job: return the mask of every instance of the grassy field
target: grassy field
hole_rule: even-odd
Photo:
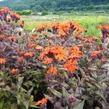
[[[27,31],[31,31],[32,29],[45,22],[49,22],[60,21],[60,22],[65,21],[78,21],[81,25],[82,23],[83,27],[88,29],[90,30],[86,33],[90,35],[94,35],[98,37],[99,37],[101,33],[99,29],[98,30],[98,25],[101,24],[107,24],[109,23],[109,19],[108,15],[92,15],[88,14],[90,15],[55,15],[39,16],[23,16],[23,18],[21,19],[25,20],[25,25],[24,29]]]

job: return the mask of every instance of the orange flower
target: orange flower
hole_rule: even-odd
[[[10,10],[10,15],[15,17],[19,19],[22,17],[20,15],[15,13],[11,11]]]
[[[47,74],[53,75],[57,75],[58,71],[56,67],[50,67],[47,72]]]
[[[23,55],[27,57],[32,57],[34,54],[34,52],[27,52]]]
[[[109,25],[106,25],[102,26],[104,25],[99,25],[99,28],[102,29],[109,29]]]
[[[71,53],[69,57],[71,59],[76,58],[80,58],[84,56],[80,50],[79,47],[75,46],[75,47],[70,48],[70,53]]]
[[[65,62],[67,58],[67,57],[62,54],[59,54],[55,56],[55,58],[61,61],[62,60]]]
[[[37,50],[42,50],[44,48],[42,46],[38,45],[34,48]]]
[[[67,59],[66,55],[68,54],[67,50],[60,46],[55,46],[57,47],[54,47],[52,51],[55,55],[55,57],[56,59],[65,61]]]
[[[67,35],[64,31],[60,30],[58,30],[59,32],[58,31],[59,35],[60,36],[66,37]]]
[[[32,48],[36,46],[36,44],[27,44],[28,49],[29,48]]]
[[[0,13],[5,13],[9,12],[9,9],[7,8],[2,8],[4,9],[0,9]]]
[[[48,100],[49,99],[45,97],[44,99],[43,97],[43,99],[36,102],[36,105],[46,104]]]
[[[70,64],[66,64],[65,63],[64,68],[67,68],[68,72],[71,72],[78,69],[77,66],[73,65],[71,66]]]
[[[53,62],[53,59],[52,58],[48,58],[48,57],[41,63],[44,64],[49,64]]]
[[[79,48],[80,47],[75,46],[71,48],[70,51],[72,53],[76,52],[77,53],[82,53]]]
[[[24,21],[20,22],[19,21],[18,25],[23,28],[24,26]]]
[[[92,36],[85,40],[86,44],[88,42],[90,42],[100,39],[94,36]]]
[[[67,64],[64,64],[64,68],[65,68],[69,71],[67,72],[71,72],[78,69],[79,68],[75,65],[77,65],[77,61],[75,59],[72,63],[72,60],[69,60]]]
[[[6,59],[4,58],[0,58],[0,64],[5,64],[6,63]]]
[[[58,22],[53,22],[49,25],[51,26],[49,27],[53,29],[58,27],[60,23]]]
[[[0,36],[0,40],[2,40],[4,37],[5,36]]]
[[[103,53],[104,50],[98,50],[100,51],[95,51],[89,54],[92,56],[95,56],[101,53]]]
[[[35,36],[34,36],[29,39],[32,41],[34,41],[39,39],[39,37]]]
[[[11,72],[12,73],[14,74],[19,72],[19,69],[12,69]]]
[[[38,31],[36,32],[41,32],[45,30],[47,27],[47,23],[43,23],[45,24],[42,24],[34,30]]]
[[[9,8],[5,7],[7,8],[3,8],[3,11],[4,9],[7,13],[9,10]]]
[[[48,32],[43,32],[43,35],[46,36],[48,35]]]
[[[12,25],[14,23],[12,22],[7,22],[7,24]]]
[[[13,36],[10,36],[7,38],[14,42],[17,42],[19,40]]]
[[[53,60],[56,59],[60,61],[66,61],[67,57],[66,55],[68,54],[67,50],[60,46],[54,46],[56,47],[52,46],[48,46],[50,47],[47,47],[43,50],[45,51],[41,53],[40,57],[41,59],[45,57],[46,55],[48,58],[52,58]]]
[[[61,22],[60,24],[59,22],[58,29],[57,31],[59,32],[60,31],[68,32],[70,28],[70,24],[69,24],[66,22]]]

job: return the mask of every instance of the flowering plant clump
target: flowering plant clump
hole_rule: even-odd
[[[45,89],[46,83],[44,78],[43,77],[44,68],[40,64],[38,57],[41,51],[40,47],[37,41],[38,40],[32,40],[32,37],[29,36],[33,36],[29,34],[29,33],[22,36],[20,31],[16,31],[16,28],[21,27],[21,22],[23,22],[18,20],[20,20],[20,16],[10,11],[9,9],[5,8],[0,10],[0,35],[0,94],[1,92],[0,99],[1,106],[0,108],[4,108],[9,109],[9,108],[18,109],[27,109],[35,104],[35,101],[33,100],[37,100],[37,93],[41,90],[43,89],[42,94]],[[43,83],[43,87],[39,84]],[[9,18],[9,21],[6,20]],[[35,107],[37,107],[36,104]],[[20,21],[20,26],[19,24]]]
[[[19,27],[23,28],[24,24],[24,21],[20,21],[20,16],[12,12],[8,8],[0,9],[0,93],[1,91],[0,98],[0,103],[1,108],[23,109],[39,108],[44,109],[90,109],[97,108],[104,109],[108,107],[109,103],[108,99],[109,97],[108,90],[109,86],[108,81],[108,76],[109,70],[107,66],[109,66],[108,61],[109,56],[108,45],[108,38],[109,34],[107,26],[100,26],[103,34],[102,37],[98,38],[94,36],[85,35],[83,34],[89,30],[83,28],[79,23],[74,21],[62,22],[55,22],[47,24],[43,24],[36,28],[35,29],[34,33],[25,33],[16,29]],[[101,43],[98,43],[97,40],[101,40]]]
[[[40,59],[42,60],[42,64],[44,64],[48,68],[46,73],[45,74],[46,78],[48,82],[48,89],[49,95],[46,95],[53,104],[55,109],[60,108],[77,108],[81,105],[84,109],[90,106],[91,108],[96,107],[102,107],[105,105],[101,103],[105,99],[101,97],[106,95],[104,95],[104,90],[106,90],[106,87],[105,88],[101,85],[105,84],[106,85],[107,77],[107,71],[105,68],[101,67],[106,64],[108,56],[108,51],[104,47],[104,42],[103,40],[101,44],[96,41],[99,39],[101,39],[94,36],[83,35],[84,32],[86,32],[86,29],[83,29],[81,25],[80,25],[76,22],[65,22],[61,23],[57,22],[45,26],[45,24],[40,27],[36,28],[36,31],[39,32],[41,38],[43,39],[42,44],[44,49],[40,55]],[[43,34],[46,32],[47,33],[44,38]],[[106,81],[100,82],[103,78]],[[74,98],[74,100],[71,99]],[[87,106],[84,105],[87,104]],[[97,100],[99,99],[100,101]]]

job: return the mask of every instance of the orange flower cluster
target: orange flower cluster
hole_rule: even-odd
[[[23,28],[24,26],[24,21],[22,21],[18,23],[19,26]]]
[[[67,72],[71,72],[78,69],[77,66],[77,61],[76,60],[72,61],[74,60],[68,60],[68,61],[65,65],[64,63],[64,68],[65,68],[69,71]]]
[[[78,69],[77,66],[78,62],[77,64],[77,59],[82,58],[84,56],[80,50],[79,47],[76,46],[69,49],[70,50],[65,49],[61,46],[57,46],[53,47],[54,46],[50,47],[46,47],[42,53],[41,52],[40,58],[45,60],[41,63],[45,64],[49,64],[54,63],[58,61],[59,63],[60,61],[64,68],[65,68],[69,71],[67,72],[71,72],[77,69]],[[58,72],[56,67],[50,67],[47,73],[48,74],[53,74],[53,75],[57,73]]]
[[[46,47],[43,52],[42,52],[40,56],[41,58],[45,58],[46,61],[46,57],[48,60],[48,58],[52,58],[54,61],[57,60],[64,61],[68,58],[66,56],[68,53],[66,49],[65,49],[61,46],[57,46],[53,47],[54,46],[50,47]]]
[[[57,29],[60,24],[59,22],[52,22],[49,27],[49,28],[56,29]]]
[[[29,44],[31,43],[27,44],[27,47],[30,48],[36,47],[36,44],[33,43]]]
[[[10,20],[12,20],[16,22],[21,18],[21,16],[11,11],[7,8],[2,8],[4,9],[0,9],[0,15],[2,15],[4,14],[3,18],[4,16],[3,20],[9,21],[7,24],[12,24],[12,21],[11,23]],[[10,17],[6,15],[10,14]]]
[[[79,47],[76,46],[71,48],[70,49],[71,56],[70,54],[69,59],[78,59],[84,56],[80,50]]]
[[[5,64],[6,63],[6,59],[4,58],[0,58],[0,64]]]
[[[41,25],[35,29],[37,32],[41,32],[45,30],[47,27],[47,23],[45,23]]]
[[[41,32],[45,30],[46,29],[47,30],[48,29],[53,30],[54,33],[60,36],[66,37],[72,35],[72,31],[73,33],[74,31],[78,33],[83,33],[81,32],[87,31],[81,27],[83,26],[81,25],[77,22],[71,21],[67,21],[69,22],[55,22],[47,24],[46,22],[46,24],[42,24],[42,25],[36,28],[36,29],[37,32]],[[46,32],[44,32],[43,35],[48,35],[48,33]]]
[[[43,48],[43,47],[37,44],[33,43],[28,43],[27,46],[30,50],[30,48],[35,48],[37,50],[42,50]]]
[[[19,69],[12,69],[11,72],[13,74],[15,74],[19,72]]]
[[[53,62],[53,59],[51,58],[46,57],[46,59],[41,63],[44,64],[49,64]]]
[[[48,35],[48,32],[43,32],[43,35],[46,36]]]
[[[0,41],[4,39],[4,36],[0,36]]]
[[[99,25],[99,27],[102,31],[103,37],[109,37],[109,25],[106,25],[102,26],[104,25]]]
[[[68,72],[72,72],[78,69],[78,59],[82,58],[84,56],[81,50],[80,51],[80,47],[87,46],[89,46],[91,42],[92,42],[98,39],[94,36],[81,35],[82,31],[83,32],[88,30],[83,29],[83,27],[77,22],[73,21],[70,21],[66,22],[58,22],[48,23],[43,24],[36,28],[34,29],[37,31],[32,34],[25,35],[19,38],[14,36],[8,36],[7,38],[8,40],[16,43],[16,44],[20,42],[20,38],[24,40],[25,45],[20,46],[20,48],[15,51],[18,53],[19,58],[17,59],[16,59],[19,64],[25,63],[26,61],[26,59],[30,59],[34,58],[34,59],[38,58],[39,55],[39,59],[42,60],[42,64],[45,64],[49,66],[50,67],[47,72],[47,74],[51,74],[54,75],[58,73],[59,72],[58,70],[59,68],[63,68],[67,69]],[[5,11],[10,13],[10,18],[13,19],[15,18],[16,20],[20,19],[20,16],[14,13],[9,11],[8,9],[4,9]],[[102,50],[98,51],[95,51],[89,54],[92,56],[95,56],[103,52]],[[24,22],[22,21],[17,24],[22,27],[24,26]],[[80,44],[74,42],[75,40],[79,40],[81,42],[83,41],[83,43],[78,43]],[[13,69],[12,72],[14,73],[18,72],[18,69]],[[104,28],[108,29],[109,27],[109,26],[102,26],[99,28]],[[1,65],[2,64],[6,63],[6,61],[0,60]],[[0,40],[3,40],[4,36],[0,36]],[[71,38],[72,43],[70,40]],[[74,41],[72,41],[73,40],[74,38]],[[29,50],[24,50],[27,49]],[[3,11],[2,9],[1,11]],[[15,21],[14,19],[13,21]],[[69,41],[70,43],[69,45]],[[35,55],[35,58],[34,57]],[[58,64],[60,65],[57,65]],[[59,67],[56,67],[57,66]]]
[[[95,51],[89,54],[92,56],[95,56],[99,54],[103,53],[104,50],[98,50],[100,51]]]
[[[14,42],[17,42],[19,40],[17,38],[13,36],[8,36],[10,37],[6,38]]]
[[[49,99],[45,97],[44,99],[43,97],[43,99],[36,102],[36,105],[46,104],[48,100]]]
[[[34,35],[33,33],[33,35],[30,39],[31,41],[35,41],[39,39],[40,38],[36,36],[38,35]]]
[[[78,33],[81,33],[85,31],[82,27],[83,26],[78,23],[79,22],[72,21],[67,21],[69,22],[60,23],[57,31],[59,32],[57,33],[61,36],[66,36],[66,37],[70,35],[72,35],[72,34],[74,31]]]
[[[43,50],[43,47],[39,45],[36,45],[35,49],[38,50]]]
[[[99,28],[102,29],[109,29],[109,25],[106,25],[102,26],[104,25],[99,25]]]
[[[57,47],[53,48],[52,53],[56,55],[55,56],[56,59],[62,61],[60,60],[65,61],[67,57],[66,56],[68,53],[66,49],[65,49],[61,46],[55,46]]]
[[[10,14],[13,18],[14,17],[18,19],[22,18],[21,17],[20,15],[15,13],[11,11],[10,10]]]
[[[64,68],[65,68],[70,72],[71,72],[78,69],[77,65],[78,63],[77,64],[77,59],[82,58],[84,56],[80,50],[79,47],[75,46],[75,47],[70,48],[70,55],[68,57],[66,64],[64,64]]]
[[[4,9],[0,9],[0,13],[5,13],[9,12],[9,8],[2,8]]]
[[[47,74],[52,75],[57,75],[58,71],[56,67],[50,67],[47,72]]]
[[[26,57],[32,57],[34,54],[34,52],[27,52],[23,55]]]

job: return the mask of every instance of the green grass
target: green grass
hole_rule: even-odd
[[[89,16],[75,15],[69,15],[65,16],[59,15],[49,15],[45,16],[23,16],[23,18],[21,19],[25,20],[25,25],[24,29],[27,31],[30,31],[34,28],[45,22],[46,22],[61,21],[59,22],[64,21],[78,21],[81,25],[82,23],[83,27],[88,29],[89,31],[86,33],[89,35],[93,35],[99,37],[101,33],[100,29],[98,29],[98,25],[101,24],[108,24],[109,22],[109,17],[106,15],[103,16],[103,15],[98,16],[94,15],[95,16],[91,16],[87,15]]]

